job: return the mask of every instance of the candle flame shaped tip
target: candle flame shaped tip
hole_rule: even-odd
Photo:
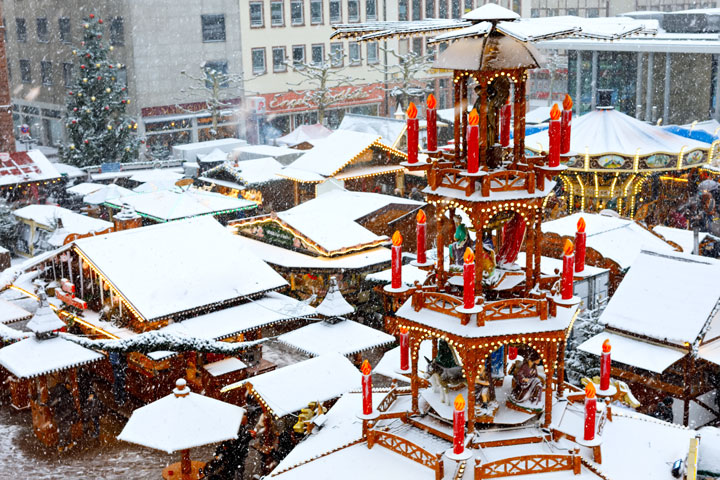
[[[428,109],[434,109],[436,106],[437,101],[436,100],[435,96],[431,93],[427,96],[426,105]]]
[[[468,247],[467,247],[465,252],[463,256],[464,262],[467,264],[473,263],[475,259],[475,256],[472,250]]]
[[[454,401],[454,406],[455,410],[459,411],[464,410],[465,406],[465,402],[464,398],[462,394],[458,394]]]
[[[574,251],[574,247],[572,241],[568,240],[567,238],[563,248],[564,254],[565,255],[572,255]]]
[[[370,364],[366,358],[362,363],[361,366],[361,371],[363,375],[369,375],[371,371],[371,367]]]
[[[580,217],[580,218],[577,223],[577,231],[581,233],[585,232],[586,224],[586,223],[583,217]]]
[[[602,347],[602,351],[605,353],[609,353],[611,350],[611,345],[609,339],[607,339],[603,342]]]
[[[563,109],[566,110],[571,110],[573,106],[573,102],[572,99],[569,94],[566,94],[566,95],[563,101]]]
[[[469,125],[478,125],[479,123],[479,116],[476,110],[474,108],[470,113],[468,119]]]
[[[590,399],[595,398],[596,394],[596,390],[594,385],[592,381],[590,381],[586,386],[585,390],[585,394],[586,398]]]
[[[392,242],[393,246],[398,246],[402,245],[403,238],[399,231],[396,230],[392,236]]]
[[[399,330],[401,334],[407,334],[409,330],[408,329],[408,328],[403,326],[402,328],[401,326]]]
[[[555,103],[551,109],[550,114],[551,121],[552,120],[559,120],[561,115],[561,113],[557,103]]]
[[[417,116],[417,112],[418,114],[417,108],[414,103],[415,102],[410,102],[410,104],[406,112],[407,115],[409,119],[415,119]]]
[[[425,212],[421,209],[420,209],[417,214],[416,217],[417,223],[426,223],[426,216]]]

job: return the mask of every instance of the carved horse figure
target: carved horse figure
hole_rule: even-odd
[[[433,386],[433,392],[442,391],[442,403],[448,404],[452,403],[448,395],[448,391],[456,390],[464,386],[466,383],[463,376],[463,371],[461,366],[448,367],[444,367],[435,360],[431,360],[425,357],[428,364],[427,371],[427,378]]]

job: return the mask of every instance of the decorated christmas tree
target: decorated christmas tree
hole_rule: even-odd
[[[134,160],[137,156],[139,140],[136,135],[137,123],[125,115],[126,108],[130,101],[127,95],[127,88],[118,78],[122,65],[114,62],[108,57],[114,48],[103,41],[103,20],[91,14],[83,24],[83,40],[78,48],[72,54],[78,57],[79,77],[74,87],[68,92],[67,107],[65,118],[68,140],[61,150],[63,162],[78,166],[99,165],[106,162],[128,162]]]

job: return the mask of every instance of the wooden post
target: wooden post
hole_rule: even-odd
[[[467,362],[465,369],[465,373],[466,377],[468,390],[467,391],[467,434],[473,434],[475,427],[475,382],[478,372],[477,363],[477,354],[473,350],[470,357],[463,358],[463,362]]]
[[[692,355],[686,355],[684,362],[684,366],[683,405],[683,425],[687,427],[689,424],[689,409],[692,393],[691,385],[694,374],[694,359],[691,359]]]
[[[487,163],[488,141],[487,135],[488,119],[488,107],[487,82],[482,83],[480,95],[480,112],[478,112],[480,119],[480,144],[479,161],[481,169],[487,171]]]
[[[293,181],[294,189],[294,204],[295,206],[299,205],[300,201],[299,194],[299,182],[297,181]]]
[[[83,265],[82,256],[78,255],[78,264],[80,283],[80,292],[81,298],[85,299],[84,298],[84,280]]]
[[[482,225],[484,220],[484,216],[481,216],[475,226],[476,231],[475,254],[475,296],[481,296],[483,292],[482,287],[483,270],[482,265],[483,253],[484,255],[482,240]]]
[[[525,265],[526,273],[526,277],[525,296],[532,290],[535,285],[534,278],[534,252],[535,232],[534,225],[535,223],[533,217],[526,220],[526,236],[525,240],[526,266]]]
[[[462,136],[461,134],[463,149],[463,155],[467,160],[467,133],[466,135],[468,124],[468,114],[467,110],[468,106],[468,94],[467,83],[468,77],[462,77],[461,86],[461,105],[462,109],[461,113],[462,117]]]
[[[442,290],[444,285],[444,233],[443,228],[444,212],[437,210],[439,211],[436,223],[436,234],[437,256],[436,282],[438,286],[438,290]]]
[[[192,466],[189,453],[189,449],[185,449],[181,451],[181,473],[184,477],[191,474]]]
[[[102,278],[98,276],[99,282],[100,293],[101,305],[101,310],[104,305],[104,293],[103,282]]]
[[[411,371],[411,408],[414,414],[419,414],[419,403],[418,399],[419,395],[418,359],[420,343],[416,338],[412,330],[410,336]]]
[[[516,91],[516,104],[517,108],[514,113],[518,127],[518,134],[515,145],[516,151],[516,162],[525,163],[525,146],[524,142],[525,136],[526,96],[526,79],[524,78],[525,72],[518,73],[519,79],[517,85],[519,87]]]
[[[558,343],[558,349],[557,353],[558,357],[557,382],[557,390],[558,398],[562,397],[564,390],[564,368],[565,354],[566,342],[564,338],[563,340]]]
[[[455,76],[457,72],[454,72],[453,87],[454,115],[454,135],[455,157],[455,161],[458,162],[460,158],[460,147],[462,126],[461,123],[461,115],[460,88],[459,79]]]
[[[542,234],[541,226],[542,222],[542,212],[538,209],[535,215],[535,226],[533,234],[535,242],[534,249],[534,261],[533,284],[539,282],[540,276],[540,266],[542,251],[541,244],[543,235]]]
[[[545,391],[545,410],[544,427],[549,427],[552,419],[552,399],[553,391],[552,382],[554,370],[554,364],[556,356],[555,349],[556,345],[550,341],[545,347],[545,358],[544,367],[546,380]]]
[[[68,279],[71,283],[75,283],[73,282],[72,273],[72,259],[71,252],[69,251],[67,252],[68,258],[67,262],[68,266]]]

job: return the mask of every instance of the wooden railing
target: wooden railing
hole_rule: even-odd
[[[539,317],[541,321],[548,318],[548,301],[543,299],[516,298],[512,299],[502,300],[485,304],[482,312],[477,315],[477,325],[482,326],[488,321],[509,319]]]
[[[405,439],[390,433],[370,429],[367,437],[368,448],[372,448],[376,444],[380,445],[405,457],[429,468],[435,471],[436,480],[441,480],[444,475],[444,467],[441,454],[434,455],[420,447]]]
[[[396,400],[398,395],[398,391],[397,386],[393,386],[386,396],[383,399],[378,406],[377,409],[380,412],[386,412],[392,405]]]
[[[534,172],[525,172],[517,170],[506,170],[490,173],[482,178],[481,182],[482,188],[482,196],[487,197],[492,192],[513,191],[524,190],[531,194],[535,192],[535,176]]]
[[[542,473],[572,470],[576,476],[580,474],[581,464],[581,456],[574,454],[570,455],[531,455],[509,458],[484,464],[480,464],[481,460],[476,458],[475,474],[474,476],[475,480],[481,480],[495,478]]]
[[[435,311],[461,319],[463,326],[469,323],[470,316],[456,311],[454,308],[463,304],[462,300],[454,296],[427,289],[420,289],[413,294],[412,301],[412,305],[415,311],[419,311],[424,308]]]
[[[445,187],[464,191],[467,197],[475,192],[475,182],[478,178],[461,174],[464,170],[453,168],[440,169],[438,168],[431,168],[428,177],[428,182],[433,191],[440,187]]]

